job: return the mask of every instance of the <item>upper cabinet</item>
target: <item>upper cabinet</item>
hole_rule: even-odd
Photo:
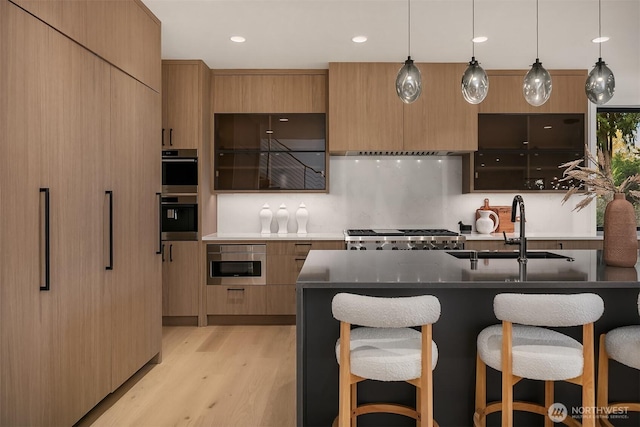
[[[239,114],[218,113],[214,114],[214,166],[215,170],[214,189],[219,192],[230,191],[325,191],[327,163],[326,148],[326,125],[325,114],[306,113],[280,114]]]
[[[162,144],[162,149],[183,148],[196,149],[200,148],[203,125],[202,111],[207,95],[203,89],[205,83],[208,78],[208,67],[201,61],[162,61],[163,86]]]
[[[527,70],[488,70],[490,88],[486,98],[480,105],[478,120],[478,148],[475,153],[463,156],[463,192],[485,191],[565,191],[570,183],[558,181],[562,178],[562,171],[557,168],[560,164],[583,157],[587,134],[586,117],[588,110],[588,101],[584,92],[584,84],[587,74],[587,70],[549,70],[552,77],[552,92],[548,101],[538,108],[527,103],[522,92],[523,80]]]
[[[161,54],[160,34],[161,23],[140,0],[122,0],[118,1],[96,0],[10,0],[51,26],[133,77],[155,90],[160,92],[161,84],[160,62]]]
[[[421,71],[423,80],[422,95],[414,104],[405,104],[398,98],[395,88],[396,75],[402,64],[394,63],[329,63],[329,148],[331,153],[360,152],[381,152],[390,153],[402,151],[407,152],[469,152],[477,149],[477,120],[478,106],[465,103],[460,90],[460,80],[467,64],[429,63],[417,64]]]
[[[489,91],[485,100],[480,105],[480,113],[587,113],[588,101],[584,92],[584,86],[587,75],[587,70],[548,70],[552,78],[552,91],[549,100],[541,106],[535,107],[527,103],[522,92],[523,80],[528,70],[488,70],[489,84]]]
[[[213,113],[326,113],[327,97],[327,70],[212,70]]]
[[[403,149],[406,151],[469,152],[477,149],[477,120],[478,106],[465,101],[461,92],[461,78],[468,64],[461,63],[428,63],[418,65],[422,75],[422,94],[413,104],[404,104],[404,142]],[[395,101],[399,101],[397,95]]]
[[[393,63],[329,63],[329,152],[334,153],[387,150],[392,151],[401,151],[403,146],[403,104],[395,93],[395,80],[400,65]]]
[[[464,191],[516,191],[567,190],[571,183],[560,181],[563,172],[557,167],[561,164],[584,157],[585,131],[584,114],[479,114],[479,150],[465,158],[463,169],[463,181]]]

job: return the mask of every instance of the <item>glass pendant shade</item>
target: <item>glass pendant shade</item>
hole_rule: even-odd
[[[489,82],[488,77],[484,69],[479,64],[473,56],[462,77],[461,88],[464,99],[471,104],[479,104],[486,98],[489,88]]]
[[[523,95],[528,103],[533,106],[541,106],[549,99],[552,89],[552,82],[551,77],[547,70],[543,67],[538,58],[536,60],[532,67],[525,76],[523,84]]]
[[[410,104],[417,100],[421,93],[421,75],[420,71],[409,55],[402,68],[398,72],[396,80],[396,92],[400,99],[405,103]]]
[[[609,68],[603,60],[600,58],[589,74],[585,84],[585,91],[588,98],[591,102],[598,105],[602,105],[608,102],[613,97],[615,89],[615,80],[613,72]]]

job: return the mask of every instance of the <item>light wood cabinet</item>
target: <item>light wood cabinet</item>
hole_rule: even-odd
[[[465,101],[461,93],[460,80],[467,66],[463,63],[425,63],[417,64],[421,71],[423,77],[422,94],[415,102],[404,106],[403,151],[468,152],[478,150],[478,123],[477,116],[479,107]]]
[[[344,241],[317,241],[293,241],[267,242],[267,288],[266,313],[272,315],[281,314],[294,315],[296,311],[295,291],[297,278],[302,268],[310,250],[339,250],[344,249]]]
[[[208,315],[264,315],[273,316],[280,315],[291,316],[296,314],[296,281],[305,260],[310,250],[341,250],[345,248],[344,241],[308,241],[266,241],[267,249],[267,263],[266,267],[267,285],[223,286],[206,285],[206,311]]]
[[[159,94],[117,70],[98,57],[8,1],[0,1],[0,91],[4,96],[0,108],[0,147],[4,154],[0,161],[0,247],[4,260],[0,267],[0,375],[2,379],[0,425],[72,425],[123,381],[116,372],[128,372],[127,378],[160,351],[160,257],[156,256],[157,232],[155,190],[160,181],[160,168],[141,159],[156,144],[148,136],[157,132],[160,116]],[[49,290],[41,290],[48,264]],[[39,189],[48,189],[49,204],[46,210],[46,193]],[[47,217],[49,234],[45,233]],[[146,95],[141,99],[140,87]]]
[[[155,90],[159,91],[161,87],[160,56],[160,22],[140,0],[46,0],[10,0],[86,48],[94,52],[104,59]]]
[[[263,285],[231,286],[213,286],[207,286],[207,314],[216,315],[261,315],[266,314],[266,303],[267,287]]]
[[[213,181],[212,175],[213,165],[211,140],[212,124],[210,89],[210,70],[202,60],[168,60],[162,62],[163,89],[162,104],[162,140],[160,145],[163,150],[183,148],[198,149],[198,223],[199,237],[216,232],[216,196],[212,193]],[[163,316],[198,316],[198,324],[202,325],[206,324],[206,280],[200,266],[204,264],[207,255],[197,249],[197,242],[165,242],[163,273]],[[168,260],[170,246],[174,252],[174,262]],[[177,256],[178,249],[181,255]]]
[[[594,240],[557,240],[553,239],[545,240],[535,240],[527,239],[527,250],[560,250],[589,249],[602,249],[602,240],[592,239]],[[465,242],[465,249],[470,250],[517,250],[518,246],[507,245],[501,240],[473,240]]]
[[[107,189],[113,192],[113,269],[107,272],[107,285],[112,294],[112,338],[111,391],[118,387],[161,350],[162,333],[161,328],[161,265],[158,236],[159,221],[157,193],[160,187],[161,166],[155,154],[157,150],[157,130],[160,126],[161,104],[160,94],[112,67],[111,72],[111,149],[109,157]]]
[[[587,70],[548,70],[552,78],[552,92],[548,101],[540,107],[534,107],[527,103],[522,92],[523,79],[528,70],[487,70],[490,86],[486,99],[480,105],[479,113],[587,113],[588,107],[588,101],[584,92],[584,86],[587,75]]]
[[[200,265],[200,244],[196,241],[164,241],[162,245],[162,258],[163,266],[162,285],[163,289],[162,296],[163,300],[162,309],[163,316],[197,316],[199,312],[199,290],[203,274]]]
[[[326,113],[327,107],[327,70],[212,70],[212,81],[213,113]]]
[[[477,149],[477,117],[478,107],[465,102],[460,91],[460,79],[467,65],[455,63],[425,63],[417,64],[423,75],[423,93],[414,104],[405,104],[398,98],[395,88],[395,79],[402,64],[392,63],[329,63],[329,148],[331,153],[358,152],[379,152],[391,153],[400,151],[435,152],[468,152]]]
[[[2,262],[1,301],[2,390],[0,398],[0,425],[71,425],[110,391],[110,364],[109,291],[104,282],[105,269],[103,248],[104,204],[104,147],[108,147],[109,123],[109,66],[77,45],[9,3],[3,1],[0,10],[2,33],[0,37],[0,62],[7,65],[7,73],[0,78],[5,99],[0,147],[4,152],[0,188],[4,215],[0,231],[3,255],[21,257],[13,261]],[[48,258],[50,290],[41,291],[40,286],[45,279],[44,264]],[[44,222],[49,218],[49,250],[45,249]],[[48,188],[50,208],[45,212],[45,200],[39,188]]]
[[[47,120],[47,109],[53,106],[45,102],[46,87],[32,82],[47,82],[48,70],[47,63],[49,45],[45,41],[52,31],[3,0],[0,4],[0,86],[3,100],[0,104],[0,148],[6,152],[0,159],[0,248],[3,259],[0,269],[0,374],[2,381],[0,396],[0,425],[45,425],[52,415],[53,376],[47,366],[50,361],[49,348],[53,348],[55,325],[50,321],[57,308],[56,297],[50,292],[39,291],[44,284],[45,243],[43,239],[45,195],[38,192],[46,178],[42,165],[42,156],[49,142],[43,137],[51,125]],[[19,51],[23,58],[17,61]]]
[[[395,78],[402,64],[390,63],[333,63],[329,63],[329,115],[328,119],[329,139],[329,152],[336,153],[367,151],[401,151],[403,147],[403,102],[398,99],[395,88]]]
[[[181,148],[199,149],[200,137],[201,128],[200,117],[202,94],[200,90],[200,84],[199,61],[162,61],[163,82],[162,149]]]
[[[265,303],[265,312],[269,315],[296,315],[296,285],[269,285],[267,290],[268,294]]]

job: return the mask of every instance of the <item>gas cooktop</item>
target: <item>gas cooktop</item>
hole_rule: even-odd
[[[345,231],[345,236],[364,237],[377,237],[375,236],[383,237],[400,236],[404,237],[419,236],[459,236],[459,233],[458,233],[444,229],[350,229]]]
[[[346,245],[349,250],[365,250],[369,249],[380,250],[420,250],[443,249],[463,249],[466,238],[458,233],[444,229],[350,229],[344,231]]]

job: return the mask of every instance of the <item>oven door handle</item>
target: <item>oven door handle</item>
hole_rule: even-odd
[[[197,163],[197,159],[195,158],[180,158],[172,157],[168,158],[163,156],[162,161],[164,163]]]
[[[163,249],[164,245],[162,245],[162,200],[161,193],[157,192],[156,196],[158,199],[158,249],[155,254],[162,254],[163,260],[164,262],[164,256]]]

